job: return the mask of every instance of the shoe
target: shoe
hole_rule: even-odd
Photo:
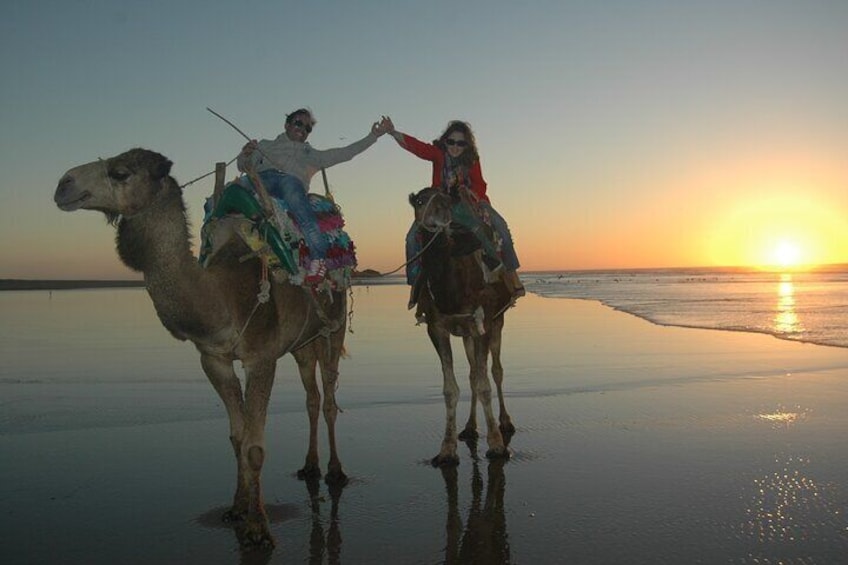
[[[327,271],[325,262],[321,259],[313,259],[310,263],[307,273],[305,277],[305,281],[307,284],[314,285],[319,284],[324,281]]]

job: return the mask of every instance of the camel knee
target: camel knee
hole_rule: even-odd
[[[450,407],[456,406],[458,401],[459,391],[457,386],[446,386],[443,390],[443,394],[444,400],[446,405]]]
[[[307,411],[311,414],[317,414],[320,409],[321,405],[321,394],[316,390],[308,392],[306,400],[306,405]]]
[[[265,458],[264,450],[262,447],[255,445],[249,448],[248,453],[248,462],[252,470],[257,472],[261,470],[264,463],[264,456]]]

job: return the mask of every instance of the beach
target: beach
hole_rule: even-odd
[[[0,293],[3,411],[0,417],[0,539],[5,563],[207,563],[577,563],[665,563],[802,564],[839,563],[848,551],[848,454],[843,437],[848,426],[848,349],[790,342],[758,334],[660,326],[590,301],[529,295],[507,312],[503,353],[507,407],[517,428],[508,462],[487,462],[484,445],[462,446],[457,469],[433,469],[428,460],[438,452],[444,421],[440,367],[425,330],[406,309],[406,286],[354,286],[352,329],[340,370],[338,437],[341,460],[352,481],[340,494],[296,480],[305,455],[308,429],[302,389],[290,357],[279,362],[267,426],[263,489],[277,546],[272,553],[241,553],[234,532],[220,521],[235,487],[235,469],[223,407],[200,369],[197,354],[190,345],[173,340],[160,325],[142,289],[37,291]],[[454,354],[462,397],[458,410],[460,423],[468,414],[467,364],[456,340]],[[321,422],[322,466],[326,469],[327,447]]]

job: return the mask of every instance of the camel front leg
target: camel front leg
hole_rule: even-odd
[[[248,509],[248,495],[245,478],[241,461],[242,448],[244,437],[244,399],[241,384],[233,368],[233,361],[205,354],[201,354],[201,365],[210,382],[223,401],[228,417],[230,429],[230,441],[233,448],[237,464],[237,484],[232,507],[224,515],[224,520],[230,522],[240,521],[244,519]]]
[[[433,325],[428,324],[428,334],[440,358],[443,377],[443,393],[446,410],[446,421],[444,435],[440,452],[430,461],[433,466],[457,465],[460,461],[457,454],[456,409],[459,393],[459,389],[454,375],[452,353],[450,342],[450,335],[446,332],[435,329]]]
[[[260,479],[262,466],[264,462],[264,431],[267,407],[274,376],[275,362],[271,361],[250,366],[245,365],[247,388],[245,395],[233,367],[233,360],[201,353],[201,363],[205,373],[224,403],[229,417],[230,437],[237,463],[237,484],[231,509],[225,513],[224,520],[238,523],[240,542],[246,546],[273,546],[274,542],[269,529],[267,517],[262,500]]]
[[[244,483],[241,487],[247,491],[247,513],[242,531],[238,537],[243,545],[251,547],[274,547],[274,540],[270,533],[267,515],[265,510],[261,486],[261,473],[265,458],[265,429],[268,405],[275,375],[276,360],[264,360],[256,362],[244,362],[246,380],[244,411],[244,434],[239,465],[243,470]]]

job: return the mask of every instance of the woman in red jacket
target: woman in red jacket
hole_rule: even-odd
[[[516,272],[520,265],[515,250],[511,235],[505,220],[492,206],[486,193],[487,185],[483,177],[475,139],[472,130],[466,122],[452,120],[439,138],[431,143],[425,143],[409,135],[396,130],[389,118],[388,123],[388,131],[400,146],[418,157],[432,162],[432,186],[454,193],[463,187],[469,191],[484,215],[488,216],[492,228],[497,231],[502,241],[502,259],[505,270],[505,280],[516,298],[525,295],[525,290]],[[416,254],[420,246],[416,238],[416,227],[413,223],[406,237],[406,249],[407,261]],[[493,243],[472,226],[466,226],[476,232],[487,253],[497,259]],[[413,286],[420,267],[417,261],[407,266],[407,283]],[[414,307],[415,301],[411,297],[409,308]]]

